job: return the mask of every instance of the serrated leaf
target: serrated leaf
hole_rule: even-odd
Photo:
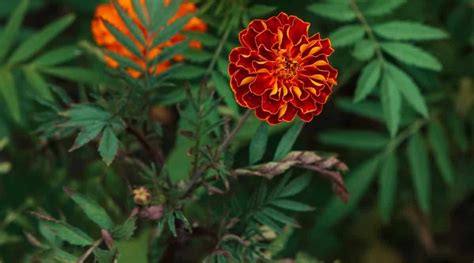
[[[363,38],[365,34],[365,32],[364,28],[360,25],[349,25],[338,28],[337,30],[330,34],[329,38],[333,47],[342,47],[347,46],[353,44],[357,42]]]
[[[294,179],[287,184],[283,189],[278,196],[279,197],[287,197],[295,195],[299,193],[305,189],[309,184],[311,181],[311,176],[307,175],[303,175]]]
[[[415,133],[408,142],[407,153],[410,168],[414,185],[417,200],[420,207],[423,212],[428,214],[430,210],[430,191],[431,184],[429,166],[428,155],[425,144],[422,137],[420,133]]]
[[[98,262],[96,263],[112,263],[116,262],[117,250],[118,249],[114,248],[111,250],[104,250],[99,248],[95,248],[93,252],[95,260]]]
[[[357,82],[357,86],[354,97],[354,102],[358,102],[365,99],[373,90],[376,86],[380,78],[382,71],[382,62],[376,59],[370,63],[366,66],[364,68]]]
[[[107,126],[104,130],[101,141],[100,142],[99,148],[99,152],[104,162],[108,165],[110,165],[113,161],[114,160],[118,150],[118,142],[119,142],[113,130],[110,126]]]
[[[20,122],[21,118],[21,111],[18,97],[14,78],[10,71],[0,70],[0,95],[1,95],[10,115],[15,122]]]
[[[450,158],[448,146],[448,141],[444,131],[440,124],[436,121],[431,121],[428,127],[428,136],[435,161],[444,180],[448,185],[452,185],[454,181],[454,171],[452,163]]]
[[[401,97],[394,80],[388,74],[384,74],[382,81],[382,87],[381,96],[382,106],[386,123],[391,136],[394,137],[398,130],[400,121],[401,109]]]
[[[357,205],[367,191],[375,176],[380,160],[378,156],[377,156],[365,162],[353,170],[351,170],[347,176],[346,185],[350,194],[350,198],[348,203],[344,204],[339,198],[335,197],[331,198],[331,200],[318,217],[316,228],[328,228],[336,224],[356,208]]]
[[[318,3],[308,6],[308,10],[318,15],[332,19],[338,21],[345,22],[355,20],[356,16],[353,10],[349,7],[349,2],[345,3],[339,3],[333,2],[335,3]]]
[[[48,228],[52,233],[62,240],[72,245],[83,246],[87,246],[92,245],[93,239],[81,230],[77,228],[71,226],[65,223],[59,222],[55,222],[43,221],[44,226]]]
[[[75,151],[97,137],[103,129],[105,125],[105,123],[100,122],[98,123],[92,123],[92,124],[85,127],[78,135],[75,141],[73,146],[69,149],[69,152]]]
[[[7,22],[2,34],[0,36],[0,62],[4,57],[9,52],[12,45],[16,39],[18,32],[21,27],[21,25],[29,5],[29,0],[22,0],[18,5],[9,18],[8,22]]]
[[[93,200],[89,198],[77,193],[70,194],[70,198],[82,209],[86,216],[103,229],[109,230],[113,228],[114,224],[110,217],[104,209],[97,203]]]
[[[405,0],[374,0],[369,3],[371,3],[363,12],[365,15],[370,16],[380,16],[385,15],[389,13],[400,6],[405,3]]]
[[[131,32],[133,36],[136,40],[140,42],[140,44],[145,45],[146,43],[145,38],[142,31],[120,4],[116,1],[112,1],[113,4],[115,8],[118,12],[117,12],[124,23],[129,32]]]
[[[181,17],[171,24],[163,28],[163,30],[159,31],[157,35],[154,39],[151,45],[152,49],[156,47],[171,38],[175,35],[180,32],[183,27],[188,23],[192,16],[191,15],[188,15]]]
[[[81,54],[81,51],[75,46],[64,46],[66,47],[62,47],[55,49],[54,49],[43,54],[34,60],[33,63],[36,66],[54,66],[71,60],[77,57]]]
[[[274,156],[273,160],[278,161],[285,157],[292,149],[293,146],[296,141],[297,138],[304,126],[304,122],[298,121],[300,122],[295,122],[289,129],[282,137],[279,143]]]
[[[106,20],[102,20],[103,23],[107,29],[121,45],[122,45],[135,56],[138,58],[144,59],[143,55],[138,48],[134,41],[129,37],[118,29],[112,24],[108,21]]]
[[[266,215],[275,221],[294,226],[298,225],[296,221],[292,218],[279,211],[272,208],[266,208],[264,209],[263,209],[262,213]]]
[[[24,61],[30,58],[34,55],[57,36],[62,32],[74,21],[75,17],[74,15],[67,15],[55,21],[50,24],[38,32],[34,34],[21,44],[13,53],[7,62],[11,64],[16,64]]]
[[[258,4],[251,6],[248,11],[248,17],[251,18],[260,18],[260,17],[269,15],[277,9],[277,7],[273,6],[264,5]]]
[[[53,100],[53,97],[50,90],[49,89],[49,85],[39,73],[33,69],[29,67],[24,67],[23,70],[26,79],[31,86],[36,92],[39,95],[43,98],[47,100]]]
[[[211,76],[211,80],[213,84],[214,83],[217,93],[222,97],[224,101],[227,105],[234,113],[238,113],[239,112],[239,108],[235,101],[234,96],[234,95],[231,90],[229,83],[218,73],[217,72],[213,72]]]
[[[276,200],[271,202],[271,204],[275,206],[280,208],[289,210],[294,211],[306,212],[307,211],[313,211],[314,209],[314,207],[312,207],[303,203],[295,201],[282,199],[280,200]]]
[[[391,151],[383,162],[381,168],[379,182],[379,204],[381,215],[381,217],[384,222],[388,222],[392,214],[395,202],[396,191],[397,187],[397,180],[398,162],[397,158],[396,153],[392,152]]]
[[[366,39],[356,42],[353,49],[352,55],[359,60],[364,61],[368,60],[374,55],[375,51],[375,44],[371,41]]]
[[[386,63],[385,68],[386,72],[390,77],[391,81],[393,81],[395,86],[396,86],[407,102],[419,113],[427,119],[429,115],[428,110],[425,100],[423,96],[420,92],[418,87],[411,78],[411,77],[397,67],[389,63]]]
[[[384,51],[396,59],[404,63],[422,68],[438,71],[442,70],[442,66],[438,59],[433,56],[425,51],[413,45],[404,43],[388,42],[386,43],[382,43],[381,46]]]
[[[136,224],[136,219],[137,218],[134,217],[127,219],[124,223],[113,228],[112,233],[111,233],[114,239],[121,240],[126,240],[131,239],[137,227]]]
[[[374,32],[380,36],[388,39],[397,40],[430,40],[443,39],[447,37],[447,33],[439,29],[422,24],[417,22],[407,21],[391,21],[382,24],[376,25],[373,28]]]
[[[389,138],[384,134],[379,133],[371,131],[355,130],[331,130],[320,133],[319,137],[319,141],[325,144],[344,147],[348,148],[366,150],[377,150],[382,148],[386,146],[389,142]]]
[[[257,129],[257,130],[251,141],[249,149],[249,164],[254,164],[260,161],[265,153],[266,150],[269,133],[268,134],[269,128],[269,126],[264,122],[262,122]]]

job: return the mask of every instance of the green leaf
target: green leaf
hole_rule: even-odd
[[[357,87],[355,92],[354,101],[357,102],[364,100],[373,90],[376,86],[380,78],[382,71],[382,62],[376,59],[363,68],[360,78],[359,78],[357,82]]]
[[[384,121],[384,116],[381,105],[378,102],[366,101],[355,103],[351,99],[341,98],[336,100],[337,107],[346,112],[367,118],[372,119],[379,121]]]
[[[27,81],[36,92],[39,95],[43,98],[47,100],[53,100],[53,97],[48,84],[40,74],[32,68],[30,67],[24,67],[23,70],[25,76]]]
[[[118,150],[118,142],[119,142],[113,130],[110,126],[107,126],[104,131],[100,143],[99,148],[99,152],[104,162],[108,165],[110,165],[113,161],[114,160]]]
[[[398,160],[395,152],[390,152],[382,164],[379,181],[379,202],[381,217],[384,222],[388,222],[392,214],[395,202],[397,183]]]
[[[370,150],[378,150],[386,146],[389,142],[389,138],[384,134],[379,133],[371,131],[353,130],[331,130],[320,133],[319,137],[319,141],[325,144],[336,146],[344,147],[353,149]]]
[[[434,157],[435,161],[444,180],[448,185],[452,185],[454,181],[454,171],[452,163],[450,159],[449,151],[448,146],[448,141],[446,136],[440,124],[436,121],[431,121],[428,127],[428,138],[430,142]]]
[[[95,248],[93,252],[95,260],[98,262],[96,263],[113,263],[117,261],[116,259],[117,257],[117,250],[118,249],[114,248],[111,250],[104,250],[99,248]]]
[[[106,50],[105,53],[108,56],[119,63],[120,67],[124,67],[135,70],[143,74],[144,73],[145,73],[144,67],[141,66],[137,63],[131,59],[127,57],[122,56],[116,53]]]
[[[425,51],[417,47],[410,44],[402,43],[390,42],[382,43],[381,46],[384,51],[398,60],[404,63],[418,67],[432,70],[436,71],[440,71],[442,68],[442,66],[438,59],[433,56]]]
[[[152,64],[154,66],[160,63],[168,60],[175,56],[175,55],[184,53],[189,47],[189,42],[185,41],[183,41],[179,43],[165,49],[157,56],[153,59]]]
[[[391,80],[409,104],[419,113],[427,119],[429,115],[428,110],[425,100],[423,96],[420,92],[418,87],[411,78],[411,77],[397,67],[389,63],[385,65],[386,74],[388,74]]]
[[[298,225],[296,221],[292,218],[272,208],[266,208],[261,212],[270,218],[278,222],[282,222],[281,223],[295,226]]]
[[[280,233],[282,232],[282,229],[275,221],[265,214],[264,214],[260,212],[254,215],[254,219],[258,222],[269,227],[275,231],[275,232]]]
[[[124,9],[118,2],[119,1],[112,1],[113,4],[119,15],[121,19],[124,23],[129,32],[131,32],[135,39],[141,43],[139,44],[145,45],[146,43],[145,38],[142,31],[141,30],[138,26],[127,13]]]
[[[48,228],[52,233],[62,240],[72,245],[83,246],[91,246],[94,240],[81,230],[62,222],[57,222],[43,221],[44,226]]]
[[[264,122],[262,122],[257,129],[257,130],[254,136],[251,141],[249,149],[249,164],[254,164],[260,161],[263,157],[265,153],[267,147],[267,143],[269,134],[268,132],[269,130],[269,126]]]
[[[282,159],[291,151],[294,144],[303,127],[304,127],[304,123],[300,121],[295,123],[290,127],[290,128],[282,137],[279,143],[277,148],[273,160],[278,161]]]
[[[178,80],[189,80],[197,78],[202,76],[205,74],[206,70],[200,67],[195,66],[191,65],[188,65],[180,67],[179,71],[178,71],[172,75],[172,78]]]
[[[305,189],[309,184],[311,181],[311,176],[309,175],[303,175],[294,179],[287,184],[283,189],[278,196],[279,197],[287,197],[295,195],[299,193]]]
[[[169,230],[170,230],[174,237],[177,237],[177,235],[175,223],[175,215],[174,217],[173,213],[171,213],[166,217]]]
[[[133,217],[128,219],[122,224],[117,226],[113,229],[111,235],[112,233],[113,238],[119,240],[129,240],[133,235],[137,227],[136,224],[136,219],[137,218]]]
[[[71,60],[77,57],[81,54],[81,51],[75,46],[67,46],[55,49],[54,49],[43,54],[34,60],[33,63],[36,66],[55,66]]]
[[[141,3],[141,0],[132,0],[133,9],[137,15],[141,24],[144,26],[148,25],[148,18],[145,14],[143,6]]]
[[[257,4],[251,6],[248,11],[248,17],[251,18],[258,18],[269,15],[270,14],[274,12],[277,8],[278,7],[265,5]]]
[[[80,194],[76,193],[72,193],[70,196],[73,201],[82,209],[89,219],[90,219],[100,227],[103,229],[109,230],[113,228],[114,224],[110,217],[102,207],[93,200]]]
[[[103,129],[106,123],[100,122],[96,123],[92,123],[92,124],[85,127],[78,135],[75,141],[73,146],[69,149],[69,153],[76,150],[88,143],[92,140],[96,138]]]
[[[373,27],[374,32],[380,36],[388,39],[397,40],[430,40],[443,39],[447,37],[447,33],[439,29],[422,24],[417,22],[405,21],[391,21],[381,24],[377,25]]]
[[[351,45],[357,42],[363,38],[365,34],[365,32],[364,28],[360,25],[348,25],[338,28],[337,30],[330,34],[329,38],[331,39],[332,46],[335,47],[342,47]]]
[[[196,32],[183,32],[183,35],[187,36],[187,39],[191,40],[195,40],[200,42],[203,46],[210,47],[214,47],[218,45],[219,43],[219,39],[210,34],[206,33]]]
[[[170,2],[168,6],[164,6],[164,1],[159,1],[160,5],[156,7],[160,8],[160,12],[153,12],[152,8],[148,7],[148,12],[150,16],[151,21],[152,19],[151,31],[154,32],[166,26],[167,22],[172,18],[174,17],[182,3],[182,0],[174,0]],[[149,6],[157,3],[153,3],[156,1],[151,1],[147,3],[148,5]]]
[[[10,48],[16,39],[18,32],[21,27],[21,25],[29,5],[29,0],[21,0],[7,22],[2,34],[0,36],[0,62],[10,50]]]
[[[178,33],[179,33],[182,28],[188,23],[192,16],[191,15],[187,15],[178,19],[170,25],[167,26],[162,29],[164,30],[159,31],[157,35],[154,39],[152,44],[152,48],[154,48],[171,38]]]
[[[183,53],[184,58],[185,57],[187,61],[198,63],[203,63],[211,60],[213,56],[212,54],[203,50],[195,49],[189,49],[184,52]]]
[[[350,194],[349,202],[345,204],[337,197],[332,197],[331,200],[319,216],[316,227],[319,228],[328,228],[336,224],[356,208],[357,205],[367,191],[370,185],[375,177],[376,171],[380,162],[380,158],[377,156],[369,160],[350,172],[346,177],[346,185]]]
[[[308,6],[308,10],[318,15],[332,19],[338,21],[345,22],[355,20],[356,16],[354,12],[349,5],[348,1],[347,4],[343,3],[318,3]]]
[[[76,67],[58,67],[56,68],[41,68],[40,71],[47,74],[63,79],[85,83],[95,84],[95,85],[103,83],[104,84],[115,84],[115,81],[100,71],[95,70]]]
[[[415,187],[416,196],[419,204],[423,212],[428,214],[430,210],[430,175],[429,166],[428,155],[425,144],[422,137],[419,133],[413,135],[408,144],[407,151],[408,160],[412,175],[413,182]]]
[[[279,200],[276,200],[271,202],[271,204],[277,207],[293,211],[301,211],[299,212],[313,211],[314,209],[314,207],[312,207],[303,203],[302,203],[295,201],[283,199]]]
[[[112,24],[106,20],[102,20],[104,24],[107,29],[117,40],[122,45],[135,56],[138,58],[144,59],[144,56],[140,51],[137,46],[132,39],[118,29]]]
[[[21,111],[14,78],[10,71],[0,70],[0,94],[3,98],[5,104],[12,119],[18,122],[21,120]]]
[[[34,34],[25,41],[17,48],[9,59],[9,64],[16,64],[24,61],[30,58],[34,55],[57,36],[62,32],[74,21],[75,17],[74,15],[67,15],[52,23],[47,26],[40,31]]]
[[[381,97],[382,105],[386,123],[391,136],[394,137],[398,130],[400,121],[401,109],[401,97],[399,92],[396,86],[396,82],[387,74],[384,74],[382,82],[382,88]]]
[[[229,82],[224,79],[219,73],[215,72],[213,72],[211,76],[211,80],[212,82],[215,86],[217,93],[222,97],[224,101],[227,105],[234,113],[238,113],[239,112],[239,108],[235,101],[234,95],[230,87]]]
[[[385,15],[391,12],[395,9],[404,4],[406,0],[372,0],[374,1],[370,1],[370,5],[364,10],[363,11],[364,14],[368,16],[380,16]]]
[[[356,42],[352,54],[353,56],[359,60],[364,61],[369,60],[375,53],[375,46],[373,42],[369,40],[366,39]]]

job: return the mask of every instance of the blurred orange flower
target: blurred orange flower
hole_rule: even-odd
[[[239,105],[255,110],[256,117],[271,124],[277,124],[283,122],[290,122],[297,116],[306,122],[312,121],[313,117],[320,114],[336,82],[338,72],[328,63],[328,58],[333,52],[330,39],[321,39],[319,33],[312,36],[308,36],[309,23],[303,21],[295,16],[289,16],[283,12],[266,20],[257,19],[251,22],[247,28],[240,32],[239,38],[241,46],[233,49],[229,56],[230,63],[228,68],[231,79],[230,84]]]
[[[137,57],[133,54],[114,37],[104,24],[104,20],[110,23],[120,31],[132,39],[140,51],[145,57],[146,48],[135,39],[122,20],[113,3],[107,3],[98,5],[91,25],[93,38],[98,45],[110,51],[131,59],[145,69],[147,63],[144,59]],[[141,24],[133,7],[132,0],[117,0],[118,3],[132,19],[132,20],[141,30],[148,44],[152,44],[153,38],[157,36],[150,33],[146,31],[145,27]],[[161,53],[163,49],[174,45],[186,39],[183,34],[178,33],[166,42],[154,48],[146,55],[148,60],[152,60]],[[197,12],[196,4],[184,2],[180,6],[177,12],[168,22],[169,25],[179,18]],[[192,17],[184,27],[182,31],[195,32],[207,32],[207,26],[205,22],[196,17]],[[171,60],[158,65],[151,71],[157,74],[161,73],[171,66]],[[110,67],[115,68],[119,66],[118,62],[106,55],[105,60]],[[127,68],[127,72],[134,78],[139,78],[141,73],[131,68]],[[201,43],[193,40],[188,44],[192,48],[201,48]],[[185,58],[181,55],[178,55],[173,58],[174,61],[181,61]],[[163,0],[165,5],[169,5],[171,0]],[[145,8],[144,0],[139,2],[141,2],[143,8]]]

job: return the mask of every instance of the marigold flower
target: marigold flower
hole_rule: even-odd
[[[328,58],[333,52],[330,39],[321,39],[319,33],[312,36],[308,36],[309,23],[303,21],[295,16],[288,16],[285,12],[265,20],[253,20],[246,29],[240,32],[239,38],[241,46],[234,48],[229,55],[230,64],[228,70],[231,77],[231,88],[239,105],[255,110],[256,117],[273,125],[283,122],[290,122],[297,116],[307,123],[322,112],[323,106],[332,92],[332,87],[336,84],[337,72],[328,62]]]
[[[145,69],[146,61],[135,56],[114,37],[104,24],[104,20],[110,23],[123,33],[133,40],[141,52],[145,55],[145,47],[138,42],[127,28],[125,24],[120,17],[118,12],[112,3],[98,5],[91,25],[93,38],[98,45],[110,51],[131,59]],[[145,28],[140,22],[132,4],[132,0],[118,0],[118,4],[122,7],[142,31],[146,39],[150,40],[150,44],[153,37],[150,37],[150,33],[146,32]],[[186,39],[183,34],[177,34],[169,40],[150,51],[147,59],[152,60],[161,53],[163,49],[174,45]],[[184,27],[182,31],[193,32],[207,32],[207,24],[197,17],[192,17]],[[169,25],[179,18],[197,12],[196,4],[184,2],[180,6],[177,12],[168,22]],[[156,74],[163,72],[171,66],[171,61],[167,61],[155,67],[157,68],[153,70]],[[109,56],[104,57],[107,64],[113,68],[117,68],[120,64]],[[140,72],[129,68],[126,70],[132,77],[137,78],[141,76]],[[202,47],[200,42],[192,40],[188,45],[192,48],[200,48]],[[174,61],[181,61],[185,58],[181,55],[178,55],[173,58]],[[169,5],[170,0],[163,0],[165,5]],[[144,7],[144,1],[141,1],[141,2]]]

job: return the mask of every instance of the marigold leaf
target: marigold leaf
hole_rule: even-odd
[[[328,228],[336,224],[356,208],[356,206],[366,192],[375,177],[378,166],[379,166],[380,160],[379,155],[365,162],[355,169],[350,171],[347,177],[347,187],[351,195],[349,202],[345,204],[336,197],[331,198],[331,200],[318,217],[318,220],[316,226],[317,229]]]
[[[379,204],[381,215],[381,217],[384,222],[388,222],[392,214],[395,202],[396,191],[397,187],[397,180],[398,162],[396,153],[390,152],[383,162],[381,168],[379,182]]]
[[[331,130],[320,133],[319,137],[319,141],[325,144],[349,148],[364,150],[377,150],[387,145],[389,138],[384,134],[371,131],[355,130]]]
[[[151,45],[152,49],[156,47],[171,38],[179,32],[189,21],[192,17],[191,15],[187,15],[178,19],[170,25],[166,26],[162,30],[158,32]]]
[[[265,153],[267,146],[267,144],[269,133],[268,134],[269,129],[269,125],[264,122],[262,122],[257,129],[257,130],[254,137],[252,138],[249,149],[249,164],[254,164],[260,161],[263,157]]]
[[[83,246],[87,246],[92,245],[93,239],[81,230],[62,222],[42,221],[42,224],[52,232],[56,236],[62,240],[72,245]]]
[[[385,15],[391,12],[406,2],[406,0],[372,0],[374,1],[370,1],[370,5],[364,10],[363,11],[364,15],[371,16],[380,16]]]
[[[408,159],[414,185],[417,200],[420,207],[423,212],[429,213],[430,209],[430,190],[431,184],[429,166],[428,155],[425,144],[422,137],[420,133],[415,133],[411,138],[408,143],[407,152]]]
[[[30,67],[23,67],[23,72],[28,82],[38,95],[39,95],[43,98],[50,101],[54,99],[51,92],[49,88],[49,85],[39,73],[32,68]]]
[[[254,214],[254,219],[258,222],[269,227],[273,230],[278,233],[282,233],[282,229],[277,223],[273,221],[273,219],[265,214],[261,212]]]
[[[357,102],[364,100],[373,90],[376,86],[380,78],[382,71],[382,62],[376,59],[370,63],[366,66],[364,68],[357,82],[357,86],[354,97],[354,101]]]
[[[375,51],[375,46],[373,42],[369,40],[366,39],[356,42],[352,54],[353,56],[359,60],[364,61],[368,60],[374,55]]]
[[[22,0],[18,5],[9,18],[8,22],[7,22],[2,34],[0,36],[0,62],[4,57],[9,52],[12,45],[16,39],[19,30],[29,5],[29,0]]]
[[[304,122],[298,121],[290,127],[290,128],[282,137],[279,143],[277,148],[273,160],[277,161],[283,158],[291,151],[294,144],[295,143],[298,136],[304,126]]]
[[[381,43],[381,46],[384,51],[398,60],[404,63],[422,68],[438,71],[442,70],[442,66],[438,59],[433,56],[425,51],[417,47],[410,44],[402,43],[391,42]]]
[[[47,26],[40,31],[34,34],[21,44],[13,53],[9,59],[7,63],[14,64],[19,63],[24,61],[30,58],[62,32],[74,21],[75,17],[74,15],[67,15],[62,18],[58,19]]]
[[[454,181],[454,171],[451,160],[449,155],[448,142],[447,138],[444,131],[442,127],[439,122],[435,121],[431,121],[428,127],[428,138],[430,142],[434,157],[436,163],[439,169],[439,171],[444,180],[448,185],[452,185]]]
[[[44,73],[50,75],[60,78],[68,80],[75,81],[83,83],[97,84],[101,83],[106,84],[112,84],[110,85],[116,84],[115,80],[110,78],[109,76],[100,71],[89,69],[82,68],[78,67],[67,67],[61,66],[63,67],[56,67],[40,68],[39,70]]]
[[[348,25],[338,28],[337,30],[330,34],[329,38],[331,39],[332,46],[335,47],[341,47],[348,46],[357,42],[363,38],[365,34],[365,32],[364,28],[360,25]]]
[[[137,218],[134,217],[127,219],[124,223],[113,228],[111,233],[114,239],[122,240],[126,240],[130,239],[133,235],[136,229],[136,219]]]
[[[108,21],[104,19],[102,21],[105,26],[110,33],[114,36],[114,38],[136,57],[141,59],[145,59],[144,56],[132,39],[118,29],[112,24]]]
[[[119,142],[113,130],[110,126],[107,126],[104,130],[101,141],[100,142],[99,148],[99,152],[104,162],[108,165],[110,165],[113,161],[114,160],[118,150],[118,142]]]
[[[394,137],[398,130],[400,122],[401,108],[401,98],[400,93],[397,88],[394,80],[388,74],[384,74],[382,81],[382,89],[381,96],[382,106],[385,118],[386,123],[391,136]]]
[[[213,72],[211,76],[211,80],[212,82],[215,86],[217,92],[224,100],[224,101],[227,105],[234,113],[238,113],[239,112],[239,108],[235,101],[234,96],[229,85],[228,81],[225,80],[219,73],[215,72]]]
[[[262,213],[266,215],[275,221],[294,226],[296,226],[298,225],[296,221],[292,218],[279,211],[272,208],[267,208],[263,209]]]
[[[55,49],[54,49],[43,54],[34,60],[33,63],[36,66],[54,66],[71,60],[77,57],[81,54],[81,51],[75,46],[64,46],[66,47],[62,47]]]
[[[380,121],[384,121],[384,116],[381,104],[377,102],[367,101],[360,102],[354,103],[352,99],[341,98],[336,100],[337,107],[344,111],[348,113],[354,114],[359,116]]]
[[[4,70],[0,70],[0,94],[3,98],[3,100],[10,115],[15,122],[20,122],[21,118],[21,112],[20,105],[18,97],[14,78],[11,72]]]
[[[270,14],[274,12],[274,11],[278,8],[274,6],[262,5],[261,4],[257,4],[251,6],[248,11],[248,17],[252,19],[254,18],[258,18],[269,15]]]
[[[308,6],[308,10],[318,15],[332,19],[338,21],[345,22],[355,20],[356,16],[354,12],[349,5],[349,2],[345,3],[340,3],[336,2],[332,3],[324,2],[322,3],[318,3]]]
[[[430,40],[443,39],[447,37],[447,33],[439,29],[422,24],[417,22],[407,21],[391,21],[381,24],[377,25],[373,27],[374,32],[380,36],[388,39],[397,40]]]
[[[109,230],[113,228],[114,224],[110,217],[104,209],[97,203],[93,200],[87,197],[77,193],[69,193],[71,198],[83,211],[87,216],[90,219],[100,227],[103,229]]]
[[[112,1],[112,2],[119,15],[121,19],[124,23],[126,27],[132,34],[135,39],[141,43],[139,44],[145,45],[146,43],[145,38],[142,31],[138,26],[132,19],[118,2],[119,1]]]
[[[75,151],[97,137],[103,129],[105,125],[105,123],[100,122],[98,123],[94,123],[90,125],[85,127],[84,130],[79,133],[75,141],[73,146],[69,149],[69,152]]]
[[[427,119],[429,115],[428,110],[425,100],[423,96],[420,92],[418,87],[411,78],[411,77],[397,67],[389,63],[385,65],[386,74],[390,75],[390,79],[394,82],[394,84],[409,104],[419,113]]]
[[[309,175],[303,175],[294,179],[287,184],[283,189],[279,195],[279,197],[287,197],[295,195],[299,193],[305,189],[309,184],[311,181],[311,176]]]
[[[152,22],[150,26],[151,32],[155,32],[161,28],[166,26],[166,23],[174,16],[175,16],[180,6],[181,6],[182,0],[176,0],[170,1],[169,5],[167,6],[164,5],[165,1],[155,1],[151,0],[153,1],[148,1],[149,3],[154,2],[160,3],[159,4],[158,8],[159,12],[153,12],[152,9],[148,8],[150,18]]]
[[[275,206],[280,208],[289,210],[294,211],[304,212],[311,211],[315,210],[315,208],[300,202],[289,200],[283,199],[279,199],[281,200],[275,200],[270,203]]]

